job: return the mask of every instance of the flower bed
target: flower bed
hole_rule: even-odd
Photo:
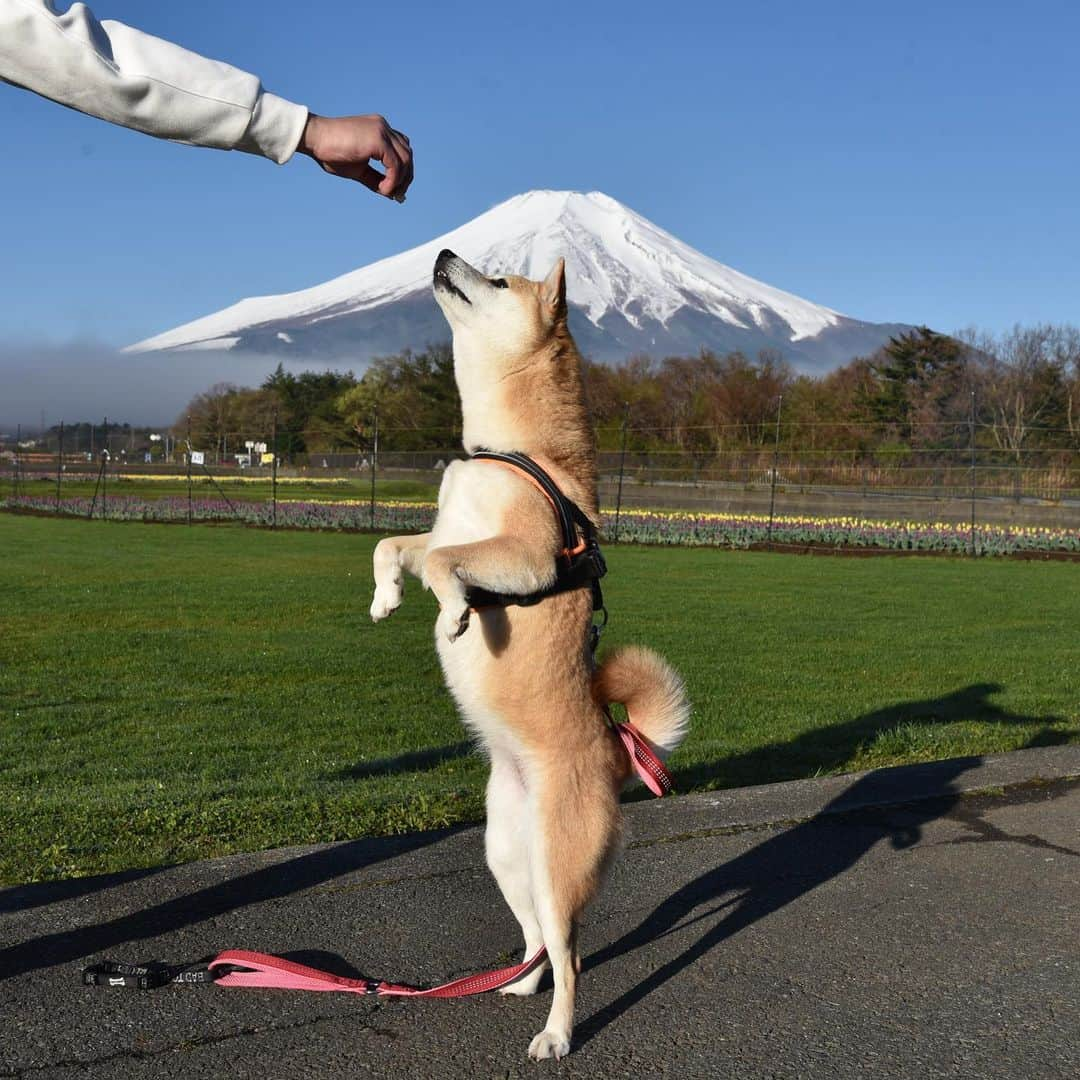
[[[972,536],[970,525],[882,521],[864,519],[776,516],[770,533],[767,516],[634,510],[620,513],[618,531],[619,541],[666,545],[747,547],[768,542],[785,545],[961,553],[970,551]],[[1080,531],[1018,526],[977,525],[974,534],[975,552],[981,555],[1004,555],[1028,552],[1080,553]],[[279,500],[275,517],[278,527],[366,531],[373,525],[368,501],[319,502],[299,500]],[[187,498],[149,499],[125,496],[109,496],[105,513],[110,520],[181,523],[188,519],[189,505]],[[196,498],[190,504],[192,521],[231,521],[267,528],[273,520],[271,504]],[[430,528],[435,514],[435,504],[382,501],[375,504],[374,528],[380,531],[418,532]],[[58,512],[54,498],[13,495],[0,500],[0,509],[48,513]],[[80,497],[60,500],[60,515],[89,517],[92,500]],[[603,514],[603,529],[610,538],[614,530],[614,514]],[[93,514],[101,517],[103,508],[99,499]]]
[[[969,525],[800,516],[775,516],[771,533],[767,516],[634,510],[620,514],[618,534],[620,540],[654,544],[705,545],[744,548],[769,542],[795,546],[817,545],[840,548],[860,548],[963,553],[971,550],[972,532]],[[976,525],[974,532],[975,553],[982,555],[1001,555],[1035,551],[1080,552],[1080,532],[1021,526]],[[613,515],[605,515],[605,525],[609,534],[613,528]]]

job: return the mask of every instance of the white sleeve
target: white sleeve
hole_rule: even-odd
[[[262,90],[258,77],[113,21],[99,22],[83,3],[74,3],[64,15],[55,11],[55,0],[0,0],[0,78],[87,114],[158,137],[201,146],[246,151],[283,163],[293,155],[309,115],[307,109]]]

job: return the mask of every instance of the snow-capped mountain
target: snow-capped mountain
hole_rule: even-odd
[[[819,373],[873,350],[907,326],[861,322],[758,281],[709,258],[602,192],[533,191],[507,200],[455,230],[412,249],[305,290],[274,296],[254,297],[126,348],[130,352],[203,349],[236,349],[286,357],[356,362],[448,339],[450,332],[431,294],[432,267],[440,249],[450,248],[485,272],[543,277],[558,257],[566,257],[570,327],[584,355],[603,362],[643,353],[656,356],[696,354],[702,347],[720,353],[739,349],[752,358],[762,348],[778,349],[797,369]]]

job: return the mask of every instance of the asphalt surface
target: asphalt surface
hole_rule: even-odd
[[[584,960],[573,1052],[561,1062],[528,1062],[525,1050],[547,1015],[550,981],[531,999],[483,997],[454,1001],[379,1000],[348,995],[175,986],[144,992],[83,987],[80,968],[101,959],[189,961],[228,947],[274,952],[339,971],[429,984],[505,962],[520,948],[515,926],[484,866],[480,829],[277,851],[133,874],[0,891],[0,1076],[249,1077],[389,1077],[651,1076],[767,1078],[1078,1077],[1080,1066],[1080,747],[1060,747],[835,778],[629,805],[628,843],[582,932]]]

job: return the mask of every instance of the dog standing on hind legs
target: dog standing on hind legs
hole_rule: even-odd
[[[590,583],[569,584],[559,576],[560,558],[568,558],[554,500],[515,466],[472,457],[447,466],[431,533],[383,539],[375,548],[372,619],[382,620],[400,606],[406,570],[432,590],[441,606],[434,633],[442,669],[465,723],[490,755],[491,772],[487,788],[486,856],[489,866],[524,934],[526,957],[546,945],[554,981],[553,1001],[545,1027],[528,1046],[531,1058],[563,1057],[570,1049],[576,980],[580,970],[577,926],[616,849],[620,828],[619,792],[631,773],[628,755],[610,726],[607,705],[618,702],[657,754],[670,753],[684,735],[689,712],[680,678],[657,654],[635,647],[617,650],[596,667],[590,645],[593,605]],[[518,277],[488,278],[448,250],[435,261],[434,293],[453,331],[454,370],[462,402],[464,446],[471,455],[483,450],[530,457],[581,511],[586,528],[598,521],[595,451],[583,395],[579,355],[568,330],[563,260],[539,283]],[[539,967],[502,991],[521,995],[535,993],[542,971]],[[475,598],[482,594],[502,601],[480,605]]]

